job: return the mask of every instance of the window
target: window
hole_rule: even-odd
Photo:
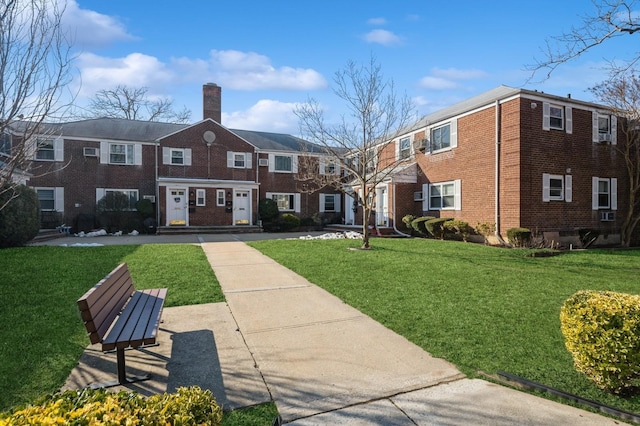
[[[51,211],[55,210],[55,192],[53,188],[48,189],[37,189],[36,191],[38,198],[39,203],[39,207],[41,211]]]
[[[1,134],[0,135],[0,154],[10,155],[11,153],[11,147],[12,149],[11,142],[12,142],[11,135],[8,133],[3,133]]]
[[[130,144],[109,144],[109,163],[116,164],[134,164],[134,145]]]
[[[564,129],[564,109],[561,107],[553,105],[550,105],[550,129],[557,129],[561,130]]]
[[[191,148],[179,148],[163,147],[162,150],[163,159],[162,160],[163,164],[170,165],[174,165],[191,166]]]
[[[206,204],[206,193],[205,189],[197,189],[196,192],[196,206],[205,206]]]
[[[600,143],[610,143],[614,146],[617,142],[616,138],[617,130],[617,117],[614,115],[600,114],[595,111],[593,113],[593,142]]]
[[[300,194],[288,193],[266,193],[266,197],[274,200],[277,204],[280,211],[291,211],[300,212]]]
[[[320,212],[340,212],[340,194],[320,194]]]
[[[136,210],[136,204],[138,200],[138,190],[132,189],[110,189],[96,188],[96,197],[98,202],[103,198],[111,194],[121,194],[125,197],[120,196],[118,197],[109,197],[107,200],[108,204],[105,206],[107,210]]]
[[[292,164],[292,157],[290,156],[275,155],[274,162],[274,167],[275,171],[282,171],[291,172],[293,171]]]
[[[460,192],[461,182],[459,179],[454,181],[444,182],[432,184],[425,184],[423,187],[423,192],[424,196],[423,207],[424,210],[461,210],[461,199]]]
[[[557,201],[572,202],[572,175],[554,175],[545,173],[542,180],[543,196],[542,202]]]
[[[42,211],[56,211],[60,212],[64,211],[64,187],[45,187],[43,188],[33,188],[36,192],[38,198],[39,204],[39,209]]]
[[[339,169],[338,165],[334,160],[325,158],[322,158],[318,161],[320,161],[320,174],[325,175],[336,175],[339,173]]]
[[[409,137],[408,137],[401,139],[399,142],[399,159],[402,159],[401,160],[410,158],[411,154],[411,142]]]
[[[225,191],[220,189],[216,191],[217,202],[217,206],[224,206],[225,204]]]
[[[237,152],[227,151],[227,168],[241,168],[252,169],[252,154],[245,152]]]
[[[172,149],[171,152],[171,164],[178,165],[183,165],[184,163],[184,151],[182,150],[176,149]]]
[[[592,177],[592,209],[595,210],[604,209],[613,210],[617,210],[617,178],[610,178]]]
[[[429,203],[430,210],[435,210],[453,208],[455,203],[455,198],[454,183],[447,183],[445,184],[439,184],[431,185],[429,195],[430,200]]]
[[[37,145],[36,158],[38,160],[48,160],[52,161],[55,160],[55,152],[54,141],[49,139],[46,140],[38,139]]]
[[[448,123],[447,125],[436,128],[431,131],[431,150],[434,151],[447,148],[451,146],[451,137],[450,126]]]

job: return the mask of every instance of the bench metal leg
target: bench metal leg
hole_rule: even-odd
[[[148,374],[144,375],[132,376],[127,377],[126,373],[125,352],[125,348],[119,348],[116,350],[117,362],[117,368],[118,380],[111,381],[94,384],[90,386],[92,389],[105,388],[133,383],[150,379],[150,375]]]

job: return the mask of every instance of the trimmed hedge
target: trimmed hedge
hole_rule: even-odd
[[[9,413],[0,413],[0,426],[10,425],[59,424],[88,425],[96,426],[109,425],[220,425],[222,421],[222,410],[209,390],[203,390],[198,387],[181,387],[174,393],[153,395],[147,398],[135,392],[127,392],[109,393],[102,389],[98,390],[85,389],[80,391],[67,391],[49,396],[32,405],[16,409]]]
[[[511,228],[507,230],[507,236],[510,243],[516,247],[525,247],[530,244],[532,235],[532,231],[526,228],[521,228],[515,227],[517,228]]]
[[[464,242],[468,241],[469,236],[473,234],[474,230],[467,222],[460,220],[455,219],[455,220],[448,221],[444,223],[444,229],[454,233],[460,236]]]
[[[572,355],[577,370],[583,373],[601,389],[616,394],[624,394],[640,389],[640,295],[635,295],[605,291],[579,291],[566,300],[561,309],[560,317],[561,327],[567,349]]]
[[[433,218],[435,219],[428,220],[425,224],[427,231],[435,238],[440,239],[444,239],[445,229],[445,223],[452,220],[452,218]]]
[[[411,227],[417,232],[421,235],[425,236],[429,235],[429,231],[428,233],[426,226],[426,222],[435,218],[431,216],[421,216],[423,217],[418,217],[413,219],[411,222]]]

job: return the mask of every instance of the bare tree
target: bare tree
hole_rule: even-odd
[[[583,26],[573,28],[568,32],[547,40],[546,48],[543,54],[543,58],[527,68],[534,73],[544,70],[546,74],[544,78],[548,78],[557,67],[578,57],[590,50],[606,42],[621,37],[633,34],[640,30],[640,16],[637,11],[638,2],[634,0],[607,0],[597,1],[592,1],[597,11],[592,15],[583,17]],[[619,63],[611,62],[611,69],[617,73],[631,69],[640,59],[640,51],[636,51],[631,57],[624,59]]]
[[[173,110],[173,103],[168,97],[154,98],[149,97],[148,92],[148,88],[144,87],[138,88],[133,88],[123,85],[119,85],[115,88],[101,90],[96,93],[94,98],[90,100],[88,116],[94,118],[98,117],[121,118],[132,120],[155,121],[161,121],[175,123],[188,123],[191,116],[191,111],[185,108],[179,111]]]
[[[623,222],[621,230],[621,244],[627,248],[631,244],[634,231],[640,221],[640,79],[637,75],[628,73],[602,83],[589,90],[604,104],[610,107],[613,114],[624,119],[618,121],[617,127],[622,133],[623,137],[615,147],[623,156],[630,186],[628,196],[629,208]]]
[[[348,113],[342,116],[337,124],[326,123],[324,110],[316,100],[310,99],[296,108],[295,113],[299,117],[301,130],[305,138],[321,147],[321,154],[316,161],[315,167],[308,161],[303,173],[299,178],[313,187],[331,186],[342,192],[353,196],[362,212],[362,248],[370,248],[368,227],[375,204],[376,186],[397,171],[399,163],[395,155],[395,149],[387,149],[396,144],[394,140],[414,117],[412,113],[413,106],[407,96],[399,97],[396,92],[393,81],[385,79],[374,57],[366,66],[359,66],[351,60],[344,69],[335,73],[333,93],[345,103]]]
[[[37,137],[52,128],[44,124],[58,121],[69,104],[62,102],[62,93],[71,81],[70,69],[72,58],[70,54],[70,41],[61,25],[61,19],[64,12],[64,3],[45,0],[5,0],[0,3],[0,193],[9,193],[0,209],[6,207],[17,194],[16,187],[28,174],[34,154],[38,147]]]

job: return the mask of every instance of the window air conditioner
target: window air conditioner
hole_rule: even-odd
[[[420,190],[419,192],[414,192],[414,201],[422,201],[423,199],[423,194]]]
[[[599,142],[602,143],[607,143],[611,142],[611,134],[607,133],[600,133],[598,137]]]
[[[615,212],[601,212],[601,221],[612,222],[610,221],[615,221]]]
[[[425,138],[423,139],[414,140],[413,144],[414,148],[414,151],[424,151],[427,147],[429,143],[429,140]]]
[[[85,157],[98,157],[98,148],[94,147],[84,147],[83,149],[83,153]]]
[[[156,198],[155,195],[143,195],[143,199],[149,200],[151,203],[155,203],[156,202]]]
[[[265,167],[269,165],[269,160],[266,158],[260,158],[259,161],[259,166]]]

